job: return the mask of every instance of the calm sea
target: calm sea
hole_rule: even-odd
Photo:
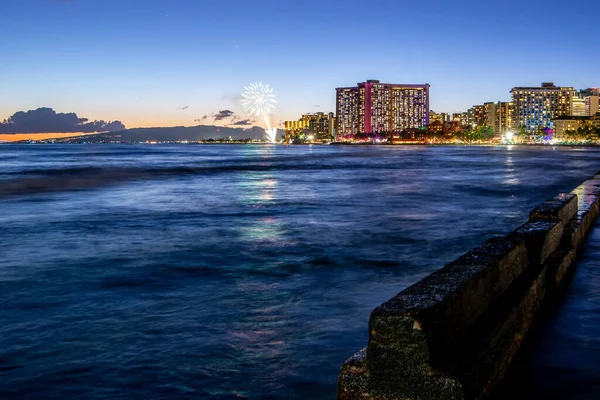
[[[570,190],[600,169],[600,149],[533,147],[307,146],[233,145],[195,146],[105,145],[3,145],[0,154],[0,398],[52,399],[179,398],[220,399],[334,399],[340,363],[366,344],[369,312],[379,304],[487,238],[506,233],[525,221],[531,208],[557,192]],[[591,371],[598,377],[599,275],[592,260],[582,262],[583,279],[577,277],[565,314],[554,319],[542,341],[549,356],[536,358],[538,377],[548,376],[555,382],[557,396],[566,381],[550,369],[568,355],[580,358],[568,362],[569,378],[593,390]],[[565,349],[563,335],[587,348]],[[589,250],[600,259],[600,248]]]

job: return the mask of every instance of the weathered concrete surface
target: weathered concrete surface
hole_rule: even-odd
[[[464,330],[485,311],[489,304],[497,299],[514,278],[520,274],[527,265],[527,252],[524,241],[518,239],[494,238],[405,290],[373,311],[370,320],[370,339],[369,350],[375,352],[380,345],[395,349],[395,357],[413,363],[417,360],[428,361],[431,357],[436,358],[435,350],[442,350],[458,338],[463,336]]]
[[[530,213],[529,220],[531,221],[543,219],[547,219],[558,220],[565,224],[576,216],[578,208],[577,195],[572,193],[561,193],[546,201],[537,207]]]
[[[486,397],[501,380],[532,326],[546,298],[555,294],[573,269],[577,249],[591,228],[594,220],[600,212],[600,174],[580,185],[570,194],[560,194],[538,206],[529,214],[531,220],[503,238],[492,239],[405,290],[373,311],[369,320],[369,345],[344,363],[339,378],[338,399],[392,399],[413,400],[480,399]]]
[[[478,324],[473,327],[473,331],[468,341],[462,344],[463,349],[465,355],[458,359],[460,367],[456,372],[465,386],[465,399],[478,399],[486,396],[501,381],[530,329],[546,295],[547,266],[537,266],[530,268],[512,284],[503,297]]]
[[[565,247],[559,249],[547,260],[546,264],[548,268],[548,282],[549,290],[558,290],[562,284],[565,278],[569,273],[574,265],[577,251],[575,247]]]
[[[525,241],[530,257],[530,263],[534,265],[542,263],[557,249],[561,242],[564,231],[564,226],[562,222],[553,220],[534,220],[523,225],[507,236],[510,238],[519,238]]]

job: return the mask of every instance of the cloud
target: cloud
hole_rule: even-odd
[[[0,124],[0,133],[8,134],[27,133],[74,133],[82,132],[86,133],[103,132],[124,130],[125,126],[119,121],[113,121],[107,122],[103,120],[95,121],[90,121],[86,118],[80,118],[74,113],[57,113],[51,108],[38,108],[37,110],[23,111],[19,111]]]
[[[234,116],[234,112],[230,110],[222,110],[212,116],[214,116],[214,121],[219,121],[228,119],[233,117]]]
[[[210,119],[213,122],[221,121],[221,122],[229,125],[233,125],[238,123],[243,119],[237,115],[232,111],[228,109],[225,110],[220,110],[220,111],[205,115],[203,117],[193,120],[196,122],[204,122]]]
[[[254,124],[254,121],[253,121],[249,119],[244,119],[246,120],[240,120],[233,123],[232,125],[241,126],[248,126]]]
[[[183,107],[179,107],[178,109],[183,111],[184,110],[188,109],[191,107],[189,106],[185,106]]]

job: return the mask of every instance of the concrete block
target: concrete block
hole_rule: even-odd
[[[576,216],[578,208],[577,195],[570,193],[561,193],[546,201],[531,211],[529,218],[530,221],[546,219],[554,220],[558,220],[565,224]]]
[[[459,374],[465,387],[466,398],[473,399],[485,398],[503,378],[531,328],[547,293],[547,266],[530,266],[526,272],[520,276],[505,294],[498,305],[487,314],[487,327],[482,331],[475,329],[470,342],[465,344],[465,352],[476,350],[476,356],[462,360],[463,364]]]
[[[526,244],[529,256],[529,262],[534,265],[540,264],[544,262],[552,252],[556,250],[561,242],[564,230],[564,226],[562,222],[553,220],[538,220],[536,221],[531,221],[523,225],[506,237],[511,238],[524,240]]]
[[[429,366],[443,363],[447,347],[463,336],[470,324],[486,310],[490,303],[494,302],[510,284],[527,266],[528,258],[524,241],[520,239],[495,238],[476,248],[445,267],[405,290],[373,311],[370,318],[368,355],[369,371],[379,370],[386,374],[392,373],[398,375],[415,375],[430,374]]]
[[[576,248],[560,248],[547,260],[546,264],[548,268],[548,278],[550,289],[555,291],[560,288],[563,282],[573,269],[575,265],[576,253]]]

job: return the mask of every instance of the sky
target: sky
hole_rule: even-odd
[[[298,119],[302,113],[335,111],[335,88],[375,78],[387,83],[429,83],[431,87],[431,108],[439,112],[460,112],[483,102],[509,100],[512,86],[537,86],[543,81],[579,88],[600,86],[600,53],[597,49],[600,2],[595,0],[563,1],[504,0],[428,1],[387,0],[251,0],[1,0],[0,15],[0,121],[18,112],[48,107],[59,113],[72,113],[90,120],[121,121],[127,128],[228,123],[210,118],[228,109],[241,119],[245,117],[238,99],[245,85],[255,81],[267,82],[274,88],[278,101],[273,120]]]

